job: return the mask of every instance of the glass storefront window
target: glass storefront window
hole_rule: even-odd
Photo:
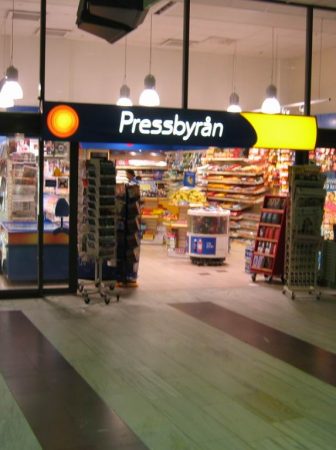
[[[43,198],[44,232],[44,276],[45,286],[60,286],[67,287],[68,283],[69,263],[69,217],[70,213],[69,194],[70,160],[69,162],[70,146],[68,142],[45,141],[44,145],[44,175]]]
[[[37,287],[37,211],[38,189],[38,140],[28,139],[21,135],[13,137],[2,137],[0,148],[0,237],[1,259],[1,272],[0,283],[1,289],[24,289]]]
[[[26,138],[22,134],[11,137],[3,137],[0,141],[0,259],[1,263],[0,284],[0,291],[37,289],[38,285],[38,202],[39,198],[38,177],[39,140]],[[62,142],[44,142],[43,225],[43,257],[44,277],[43,282],[45,287],[68,287],[69,283],[69,178],[70,174],[69,151],[69,144]]]

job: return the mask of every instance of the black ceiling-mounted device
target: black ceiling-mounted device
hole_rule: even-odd
[[[143,0],[80,0],[77,13],[77,26],[81,29],[104,39],[111,43],[117,41],[128,33],[132,31],[144,21],[150,5],[156,2],[156,0],[153,1]]]

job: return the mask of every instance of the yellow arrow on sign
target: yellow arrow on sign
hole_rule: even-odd
[[[254,113],[245,112],[240,114],[253,126],[257,135],[257,141],[253,146],[257,148],[279,148],[297,150],[314,150],[316,145],[317,133],[317,121],[315,117],[290,115]]]

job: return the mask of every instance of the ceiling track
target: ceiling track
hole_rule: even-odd
[[[335,7],[322,5],[318,5],[302,3],[296,1],[286,0],[251,0],[260,2],[261,1],[265,3],[270,3],[279,5],[282,4],[288,6],[292,6],[304,8],[312,8],[318,10],[323,10],[327,11],[336,12],[336,5]]]

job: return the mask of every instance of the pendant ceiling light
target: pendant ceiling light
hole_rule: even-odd
[[[0,108],[2,109],[6,109],[14,106],[14,100],[3,93],[2,89],[4,85],[6,80],[4,76],[0,81]],[[3,34],[3,60],[5,60],[5,56],[6,38],[6,21],[4,21]]]
[[[160,99],[158,94],[155,88],[156,84],[155,77],[151,73],[152,46],[152,16],[151,14],[150,23],[150,44],[149,67],[149,74],[145,77],[144,82],[145,89],[142,92],[139,98],[139,104],[143,106],[160,106]]]
[[[272,27],[272,53],[271,84],[267,87],[266,92],[266,98],[263,103],[261,109],[262,113],[273,114],[277,114],[281,112],[281,106],[277,98],[277,89],[275,85],[273,80],[274,74],[274,67],[276,59],[275,50],[275,41],[274,30]]]
[[[125,37],[125,42],[124,63],[124,79],[123,84],[120,89],[120,96],[118,100],[117,101],[117,105],[120,106],[126,106],[128,107],[133,105],[133,104],[130,98],[130,89],[127,84],[127,37]]]
[[[2,89],[5,83],[5,79],[4,77],[1,81],[0,79],[0,108],[6,109],[14,106],[14,101],[12,97],[9,97],[3,93],[3,89]]]
[[[17,68],[13,66],[14,34],[14,17],[15,5],[13,0],[12,7],[11,30],[11,45],[10,66],[6,69],[5,82],[1,90],[1,94],[8,98],[12,98],[14,100],[23,99],[23,92],[21,87],[18,81],[18,72]]]
[[[239,96],[236,92],[235,84],[236,64],[237,43],[235,41],[235,43],[232,66],[232,92],[229,98],[229,105],[227,109],[228,112],[237,113],[241,112],[242,110],[239,104]]]

